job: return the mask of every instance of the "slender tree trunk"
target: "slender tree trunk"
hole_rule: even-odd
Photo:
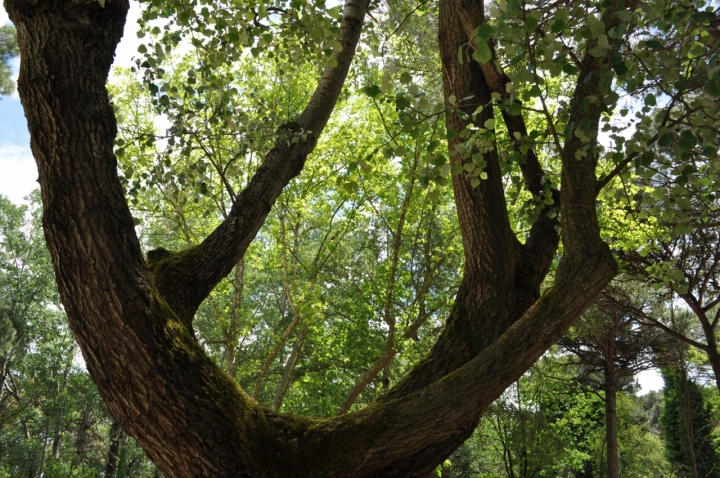
[[[262,388],[262,382],[268,370],[280,351],[296,328],[302,322],[302,317],[298,308],[294,301],[290,288],[290,275],[287,255],[286,240],[285,217],[282,213],[278,215],[283,245],[283,260],[282,264],[283,276],[283,287],[285,299],[293,312],[293,318],[263,363],[259,372],[253,396],[258,401]],[[314,287],[317,273],[317,269],[313,269],[310,280],[312,290]],[[294,246],[294,251],[297,256],[299,246],[298,239],[296,235]]]
[[[117,472],[120,446],[123,436],[122,430],[118,422],[113,421],[109,434],[110,444],[106,461],[105,472],[104,478],[115,478]]]
[[[709,348],[708,356],[713,372],[715,379],[717,389],[720,391],[720,352],[717,348],[717,343],[714,348]]]
[[[54,434],[52,448],[52,455],[55,460],[59,459],[60,455],[60,444],[62,433],[62,427],[63,411],[61,408],[57,413],[55,420]]]
[[[695,310],[696,315],[699,317],[704,333],[706,341],[708,358],[713,370],[717,389],[720,391],[720,350],[718,350],[718,345],[715,327],[712,326],[705,313],[697,314],[698,310]]]
[[[44,433],[43,445],[40,462],[38,468],[36,477],[42,477],[43,475],[45,462],[46,460],[48,440],[49,422],[49,418],[48,416]]]
[[[239,331],[240,310],[242,303],[244,284],[244,257],[237,264],[235,270],[235,278],[233,284],[233,298],[231,308],[230,323],[224,338],[225,344],[225,352],[223,358],[223,362],[225,370],[231,377],[235,378],[237,373],[236,358],[236,353]]]
[[[60,443],[62,431],[63,407],[59,405],[55,420],[52,449],[52,455],[55,460],[59,459]],[[61,383],[58,383],[56,393],[56,400],[62,394],[67,386],[68,377],[69,373],[69,369],[66,369],[63,373],[63,378]]]
[[[405,192],[396,229],[393,233],[390,270],[383,310],[383,319],[388,328],[385,346],[380,356],[373,364],[356,382],[348,393],[346,399],[337,412],[339,414],[347,413],[359,396],[377,375],[384,369],[383,383],[386,389],[389,388],[389,366],[397,352],[395,342],[396,321],[393,306],[393,297],[396,281],[398,263],[402,242],[405,220],[411,200],[415,184],[415,173],[417,166],[417,159],[414,160],[412,172],[412,179]]]
[[[5,388],[5,384],[7,375],[7,360],[4,356],[0,361],[0,404],[1,404]]]
[[[299,332],[286,366],[280,383],[276,392],[272,407],[277,412],[281,407],[288,389],[293,379],[297,363],[300,357],[300,353],[309,330],[308,324],[304,322]]]
[[[607,474],[608,478],[618,478],[619,474],[619,459],[617,429],[617,378],[615,364],[616,342],[620,327],[620,320],[617,310],[614,315],[614,326],[606,332],[602,345],[604,360],[605,415],[606,444],[607,450]]]
[[[695,434],[693,420],[693,402],[688,385],[688,380],[687,371],[685,364],[684,357],[682,357],[680,365],[680,378],[682,385],[683,397],[682,418],[686,434],[685,432],[688,445],[688,450],[691,466],[691,470],[693,478],[700,478],[697,466],[697,456],[694,437]]]
[[[86,450],[88,443],[88,432],[90,425],[92,408],[89,404],[83,411],[82,416],[78,424],[78,431],[75,446],[80,463],[84,463],[85,460]]]
[[[619,474],[619,459],[618,448],[617,425],[617,392],[613,377],[606,375],[605,396],[605,413],[607,460],[607,474],[608,478],[618,478]]]

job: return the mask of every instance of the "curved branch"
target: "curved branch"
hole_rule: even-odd
[[[288,182],[302,171],[307,156],[312,151],[334,108],[348,72],[360,37],[364,17],[368,7],[368,0],[349,0],[345,3],[339,40],[343,48],[332,56],[338,66],[326,68],[309,102],[297,121],[282,127],[274,147],[266,155],[264,161],[247,186],[238,196],[226,220],[198,246],[180,252],[152,251],[148,255],[148,264],[154,276],[156,286],[165,300],[186,326],[190,328],[195,313],[198,307],[220,280],[227,275],[242,256],[264,222],[271,208]]]

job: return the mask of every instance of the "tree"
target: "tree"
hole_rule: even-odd
[[[679,366],[674,369],[667,369],[662,372],[665,385],[663,390],[664,400],[664,409],[660,420],[664,429],[665,447],[669,459],[677,468],[681,476],[706,477],[718,476],[720,461],[713,435],[714,424],[711,417],[710,404],[705,401],[702,388],[690,378],[683,357]]]
[[[12,78],[12,73],[9,62],[12,58],[17,57],[19,53],[15,28],[9,25],[0,26],[0,96],[5,95],[9,95],[14,91],[15,87]]]
[[[694,320],[696,325],[673,323],[674,314],[663,314],[661,310],[637,310],[639,320],[649,325],[660,328],[671,336],[705,353],[714,373],[716,385],[720,391],[720,350],[716,339],[717,326],[720,321],[720,289],[718,282],[720,270],[720,244],[716,222],[695,224],[692,231],[688,234],[677,237],[667,237],[656,240],[656,247],[639,253],[635,252],[622,254],[628,269],[635,277],[653,285],[657,292],[658,302],[672,303],[674,297],[678,297],[685,305],[688,310],[687,319]],[[706,217],[711,219],[718,213],[718,209],[705,208],[710,210]],[[698,329],[700,334],[692,333]]]
[[[583,477],[604,476],[607,461],[604,419],[604,399],[593,384],[583,384],[576,374],[569,356],[558,349],[547,354],[525,375],[488,409],[475,432],[449,459],[450,464],[443,467],[443,475],[452,478],[542,476]],[[657,394],[637,398],[631,393],[620,393],[617,402],[617,431],[620,446],[619,465],[624,477],[667,476],[671,467],[665,459],[659,429],[656,425],[658,412],[653,413],[652,407],[658,403]]]
[[[715,47],[707,13],[689,5],[672,7],[662,18],[653,8],[637,12],[638,3],[607,0],[589,7],[579,3],[569,7],[502,4],[488,17],[483,5],[450,0],[439,1],[438,29],[450,163],[432,171],[438,185],[451,177],[465,257],[463,277],[444,328],[432,350],[383,396],[365,408],[328,420],[271,412],[246,395],[205,353],[194,337],[193,319],[202,302],[243,257],[285,186],[302,171],[342,90],[368,8],[367,1],[347,1],[338,30],[323,3],[232,4],[202,8],[174,2],[148,5],[149,15],[171,17],[178,30],[168,32],[142,62],[161,107],[181,92],[156,85],[162,57],[187,34],[206,60],[201,85],[222,84],[216,66],[240,58],[239,44],[247,45],[253,55],[262,55],[265,45],[277,39],[277,47],[267,52],[287,61],[304,54],[325,68],[307,105],[296,120],[286,120],[243,192],[231,195],[232,205],[222,223],[196,246],[174,252],[158,248],[143,255],[118,176],[114,147],[117,125],[104,85],[129,7],[126,0],[34,3],[6,0],[6,7],[17,28],[22,59],[19,90],[28,120],[42,188],[45,233],[66,312],[89,369],[111,414],[168,476],[421,476],[431,471],[471,434],[484,410],[561,336],[617,271],[616,263],[601,236],[596,207],[599,191],[632,172],[633,161],[660,138],[677,131],[695,138],[684,151],[713,159],[716,150],[694,148],[700,143],[713,144],[703,128],[699,137],[686,128],[688,118],[712,125],[714,116],[681,100],[703,91],[719,93],[705,60]],[[604,156],[597,142],[601,118],[608,119],[618,100],[620,83],[631,99],[643,95],[647,109],[626,149],[620,141],[612,156]],[[525,185],[531,218],[529,228],[510,219],[505,194],[507,184]],[[645,58],[653,70],[661,63],[666,68],[647,84],[645,71],[624,57],[638,57],[638,49],[655,52]],[[537,131],[527,128],[523,102],[539,99],[535,109],[545,125]],[[554,92],[569,99],[549,112],[549,76],[565,75]],[[671,101],[661,106],[652,92],[674,87]],[[555,260],[559,238],[563,249],[548,285],[542,286]],[[681,44],[676,55],[662,48],[664,42]],[[623,128],[605,123],[607,130],[617,134]],[[688,60],[696,70],[686,79]],[[412,131],[413,114],[403,116]],[[505,127],[494,117],[497,108]],[[411,106],[401,100],[398,109]]]
[[[560,339],[561,346],[576,357],[574,363],[580,370],[579,379],[591,383],[604,392],[606,444],[606,468],[608,477],[620,476],[620,462],[618,450],[617,396],[636,374],[657,364],[654,352],[661,350],[669,340],[658,331],[645,329],[637,326],[637,318],[626,311],[641,308],[630,304],[638,301],[621,289],[614,287],[607,287],[601,294],[590,309],[584,314],[568,335]]]

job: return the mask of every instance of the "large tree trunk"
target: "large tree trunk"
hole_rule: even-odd
[[[485,408],[530,367],[572,323],[616,272],[616,264],[600,236],[595,209],[597,190],[594,149],[581,161],[573,156],[583,146],[576,137],[565,143],[562,156],[562,256],[552,285],[540,298],[539,289],[555,253],[557,238],[553,223],[543,218],[534,225],[526,244],[519,243],[509,225],[496,151],[486,153],[488,179],[475,189],[462,174],[452,178],[465,251],[465,274],[447,325],[432,352],[379,401],[359,411],[326,420],[274,413],[258,404],[206,356],[191,332],[192,319],[200,303],[240,260],[284,187],[302,168],[337,100],[355,50],[368,4],[366,0],[349,0],[344,11],[340,39],[344,49],[334,54],[338,67],[326,69],[304,113],[287,129],[312,131],[307,140],[293,143],[280,138],[237,201],[227,219],[202,244],[182,252],[155,251],[144,260],[118,177],[113,145],[117,124],[104,86],[128,8],[128,0],[114,0],[103,5],[93,0],[6,0],[6,7],[17,28],[22,56],[19,89],[32,137],[31,144],[38,165],[44,210],[43,224],[63,303],[89,370],[111,414],[168,477],[317,477],[426,476],[469,436]],[[489,90],[479,66],[457,63],[458,45],[468,43],[453,0],[441,0],[440,39],[446,96],[489,98]],[[576,92],[571,101],[571,122],[589,121],[596,132],[600,110],[580,108],[582,100],[598,92],[600,79],[593,75],[606,60],[587,56],[583,61]],[[602,16],[608,30],[618,22],[613,5]],[[454,114],[448,119],[450,128],[461,129],[465,123]],[[482,121],[492,116],[492,108],[485,108]]]

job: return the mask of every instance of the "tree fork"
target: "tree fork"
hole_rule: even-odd
[[[117,125],[104,87],[117,43],[121,35],[128,6],[126,0],[114,0],[103,7],[95,1],[5,0],[7,9],[18,30],[22,58],[19,88],[31,133],[32,145],[40,173],[44,210],[43,223],[63,303],[91,374],[111,413],[168,477],[232,476],[237,477],[318,477],[423,476],[433,469],[470,435],[484,409],[531,366],[572,323],[616,272],[614,260],[599,235],[593,197],[582,187],[572,201],[563,202],[563,214],[578,220],[563,230],[564,252],[553,286],[538,300],[525,278],[520,246],[503,218],[505,200],[490,189],[473,190],[459,181],[463,234],[470,233],[466,251],[469,264],[445,336],[457,339],[467,330],[469,342],[460,347],[446,340],[419,370],[429,374],[412,372],[399,391],[357,412],[326,420],[276,414],[258,404],[206,356],[187,326],[196,302],[232,269],[264,219],[282,180],[275,179],[269,192],[257,189],[266,179],[258,180],[232,220],[225,222],[199,246],[147,267],[118,178],[113,146]],[[343,82],[327,72],[298,124],[319,134]],[[357,42],[367,2],[347,4],[343,34]],[[575,187],[594,178],[592,164],[569,168],[563,160],[563,177]],[[302,168],[302,153],[290,167],[277,155],[264,163],[260,179],[273,177],[272,168],[292,173]],[[167,293],[166,278],[179,281],[179,290],[198,284],[200,290],[187,300]],[[482,250],[493,234],[505,238],[490,251]],[[488,188],[498,188],[495,172]],[[512,294],[498,292],[509,284]]]

